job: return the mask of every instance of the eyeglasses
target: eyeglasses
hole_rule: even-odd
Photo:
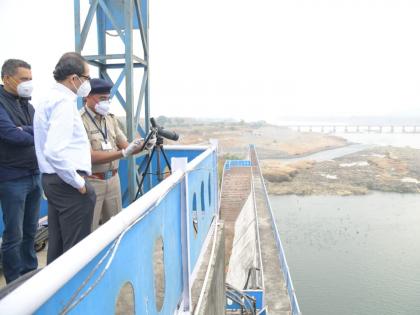
[[[81,75],[79,76],[89,81],[91,80],[91,77],[89,76],[83,75]]]

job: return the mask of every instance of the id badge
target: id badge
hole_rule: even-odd
[[[106,151],[108,150],[112,150],[112,147],[110,142],[103,142],[105,141],[101,142],[101,144],[102,150]]]

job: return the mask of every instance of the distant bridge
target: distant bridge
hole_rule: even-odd
[[[301,132],[311,132],[334,133],[420,133],[420,125],[386,125],[374,124],[370,125],[364,124],[349,124],[345,125],[341,124],[315,124],[311,125],[307,124],[301,125],[281,125],[281,126],[290,128],[296,131]]]

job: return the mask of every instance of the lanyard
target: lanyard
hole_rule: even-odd
[[[105,131],[102,130],[97,124],[95,120],[88,111],[88,110],[85,106],[85,110],[89,117],[101,134],[103,137],[106,144],[107,142],[107,133],[106,118],[104,121]]]

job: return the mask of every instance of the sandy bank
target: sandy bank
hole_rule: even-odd
[[[319,133],[300,133],[287,128],[263,123],[228,123],[224,122],[214,123],[192,123],[185,125],[181,125],[173,128],[181,135],[179,143],[188,144],[194,144],[207,142],[211,137],[219,140],[219,151],[221,155],[225,154],[236,155],[240,157],[245,157],[250,143],[256,145],[258,154],[261,159],[276,158],[283,158],[308,155],[320,151],[345,146],[349,143],[345,139],[331,135]]]
[[[263,172],[268,184],[269,193],[280,195],[286,194],[309,195],[315,194],[328,195],[342,195],[365,194],[371,191],[377,191],[407,193],[420,193],[420,150],[408,148],[382,147],[375,148],[351,154],[329,161],[317,162],[303,161],[298,164],[285,165],[277,161],[263,161]]]

